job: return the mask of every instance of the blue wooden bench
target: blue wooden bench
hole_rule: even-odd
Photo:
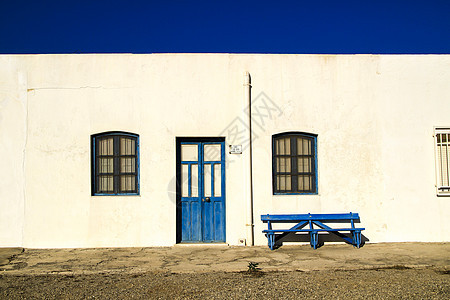
[[[331,214],[282,214],[270,215],[272,214],[261,215],[261,219],[263,222],[268,224],[268,229],[263,231],[266,235],[268,239],[268,244],[271,250],[275,250],[277,240],[278,241],[283,237],[290,233],[307,232],[310,236],[310,243],[312,248],[316,249],[319,243],[318,236],[319,232],[327,232],[335,234],[354,246],[358,248],[361,246],[361,231],[366,228],[356,228],[354,224],[355,222],[359,222],[359,217],[358,213],[349,213]],[[274,229],[272,225],[275,223],[296,223],[295,225],[285,229]],[[323,223],[350,223],[352,227],[332,228]],[[340,232],[351,232],[351,237],[343,234]],[[308,226],[309,224],[309,228],[304,228]]]

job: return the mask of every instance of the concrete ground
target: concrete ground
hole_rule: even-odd
[[[286,245],[272,252],[268,247],[231,247],[223,245],[200,246],[196,245],[179,245],[172,247],[130,248],[65,249],[40,249],[0,248],[0,275],[81,274],[166,272],[178,273],[213,272],[222,271],[226,272],[247,271],[249,262],[255,262],[262,271],[301,271],[336,270],[385,269],[394,268],[432,268],[442,270],[447,273],[450,269],[450,243],[382,243],[378,244],[366,244],[363,248],[357,249],[345,244],[326,244],[315,251],[307,245]]]

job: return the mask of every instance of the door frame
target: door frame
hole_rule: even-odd
[[[223,143],[224,147],[226,146],[225,141],[225,137],[176,137],[176,199],[176,242],[177,244],[182,242],[182,218],[181,195],[181,189],[182,185],[181,178],[181,143],[186,142],[207,143],[211,143],[218,142]],[[222,193],[224,200],[223,206],[224,224],[224,242],[226,242],[226,174],[226,154],[225,156],[226,151],[224,151],[224,170],[222,179],[224,183],[224,188],[222,189]],[[201,241],[197,243],[204,243]],[[209,244],[211,242],[204,242]]]

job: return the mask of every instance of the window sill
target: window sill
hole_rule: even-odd
[[[318,195],[318,193],[316,192],[312,192],[314,193],[273,193],[274,196],[285,195]]]

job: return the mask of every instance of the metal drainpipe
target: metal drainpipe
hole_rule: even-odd
[[[251,78],[250,74],[247,70],[244,74],[244,91],[245,103],[248,103],[249,133],[249,165],[250,193],[250,197],[248,198],[247,209],[247,218],[246,222],[247,232],[248,245],[254,246],[254,235],[253,212],[253,190],[252,167],[252,129],[251,106]]]

